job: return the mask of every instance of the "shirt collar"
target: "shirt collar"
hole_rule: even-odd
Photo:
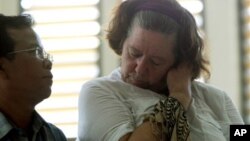
[[[11,121],[6,118],[2,112],[0,112],[0,139],[4,137],[7,134],[14,128],[17,128]],[[32,125],[32,129],[34,134],[37,134],[35,133],[39,132],[40,128],[42,128],[43,125],[46,124],[45,120],[35,111],[34,110]]]
[[[4,137],[12,128],[14,128],[3,114],[4,113],[0,112],[0,139]]]

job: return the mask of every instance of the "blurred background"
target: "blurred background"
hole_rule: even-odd
[[[39,104],[36,108],[39,112],[46,120],[55,124],[62,129],[69,140],[74,140],[77,134],[77,127],[78,113],[77,108],[79,91],[83,83],[93,78],[109,74],[115,68],[119,66],[119,57],[114,54],[107,43],[105,37],[105,31],[109,21],[112,16],[112,10],[123,0],[0,0],[0,13],[7,15],[14,15],[24,13],[28,13],[32,15],[36,23],[34,27],[35,31],[41,36],[44,47],[47,51],[53,55],[54,61],[54,65],[52,70],[54,77],[54,81],[51,97]],[[250,0],[178,0],[182,6],[186,7],[195,17],[199,29],[205,40],[207,47],[207,52],[211,65],[211,78],[204,81],[223,90],[229,95],[240,112],[246,123],[250,123]]]

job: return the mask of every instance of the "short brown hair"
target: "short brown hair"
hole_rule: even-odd
[[[177,2],[174,0],[127,0],[122,3],[118,7],[113,18],[110,23],[109,27],[107,31],[107,38],[109,42],[111,48],[120,56],[122,52],[123,43],[129,34],[134,21],[139,18],[140,26],[146,29],[159,32],[165,34],[176,33],[176,46],[174,50],[175,60],[174,67],[177,67],[181,62],[186,62],[192,66],[192,79],[199,77],[202,72],[206,73],[208,78],[211,75],[207,67],[209,63],[205,58],[203,54],[204,46],[202,38],[199,35],[196,23],[194,18],[191,13],[184,8]],[[141,10],[137,8],[147,3],[157,5],[154,7],[147,7]],[[164,9],[160,11],[157,6],[159,6],[159,9]],[[154,19],[150,21],[150,19]]]
[[[18,29],[28,27],[32,27],[34,23],[34,22],[31,16],[27,14],[23,15],[13,16],[6,16],[2,14],[0,14],[0,57],[5,57],[10,58],[8,57],[7,56],[8,52],[10,52],[14,50],[15,43],[9,35],[8,36],[7,29],[13,28],[14,29]]]

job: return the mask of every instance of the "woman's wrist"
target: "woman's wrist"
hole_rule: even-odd
[[[192,100],[192,97],[190,93],[188,92],[189,93],[181,92],[170,92],[169,97],[171,97],[177,100],[183,107],[185,111],[187,111],[189,107]]]

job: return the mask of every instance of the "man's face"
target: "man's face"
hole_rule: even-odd
[[[166,88],[167,86],[165,81],[168,70],[170,69],[174,62],[173,50],[175,43],[175,35],[169,35],[167,36],[161,33],[143,29],[143,28],[137,26],[133,28],[131,33],[125,41],[123,45],[122,57],[121,64],[122,77],[124,81],[133,85],[143,88],[152,90],[158,92]]]
[[[15,96],[25,101],[32,102],[32,104],[36,104],[46,98],[50,96],[51,92],[52,78],[51,70],[52,64],[49,60],[45,60],[37,58],[35,51],[28,51],[26,52],[21,52],[13,54],[15,56],[13,60],[6,60],[4,65],[4,69],[7,77],[6,77],[8,85],[8,89],[13,93],[19,94]],[[15,43],[14,51],[23,50],[32,48],[41,47],[41,45],[37,36],[34,31],[30,28],[25,28],[21,29],[8,29],[7,31]]]

